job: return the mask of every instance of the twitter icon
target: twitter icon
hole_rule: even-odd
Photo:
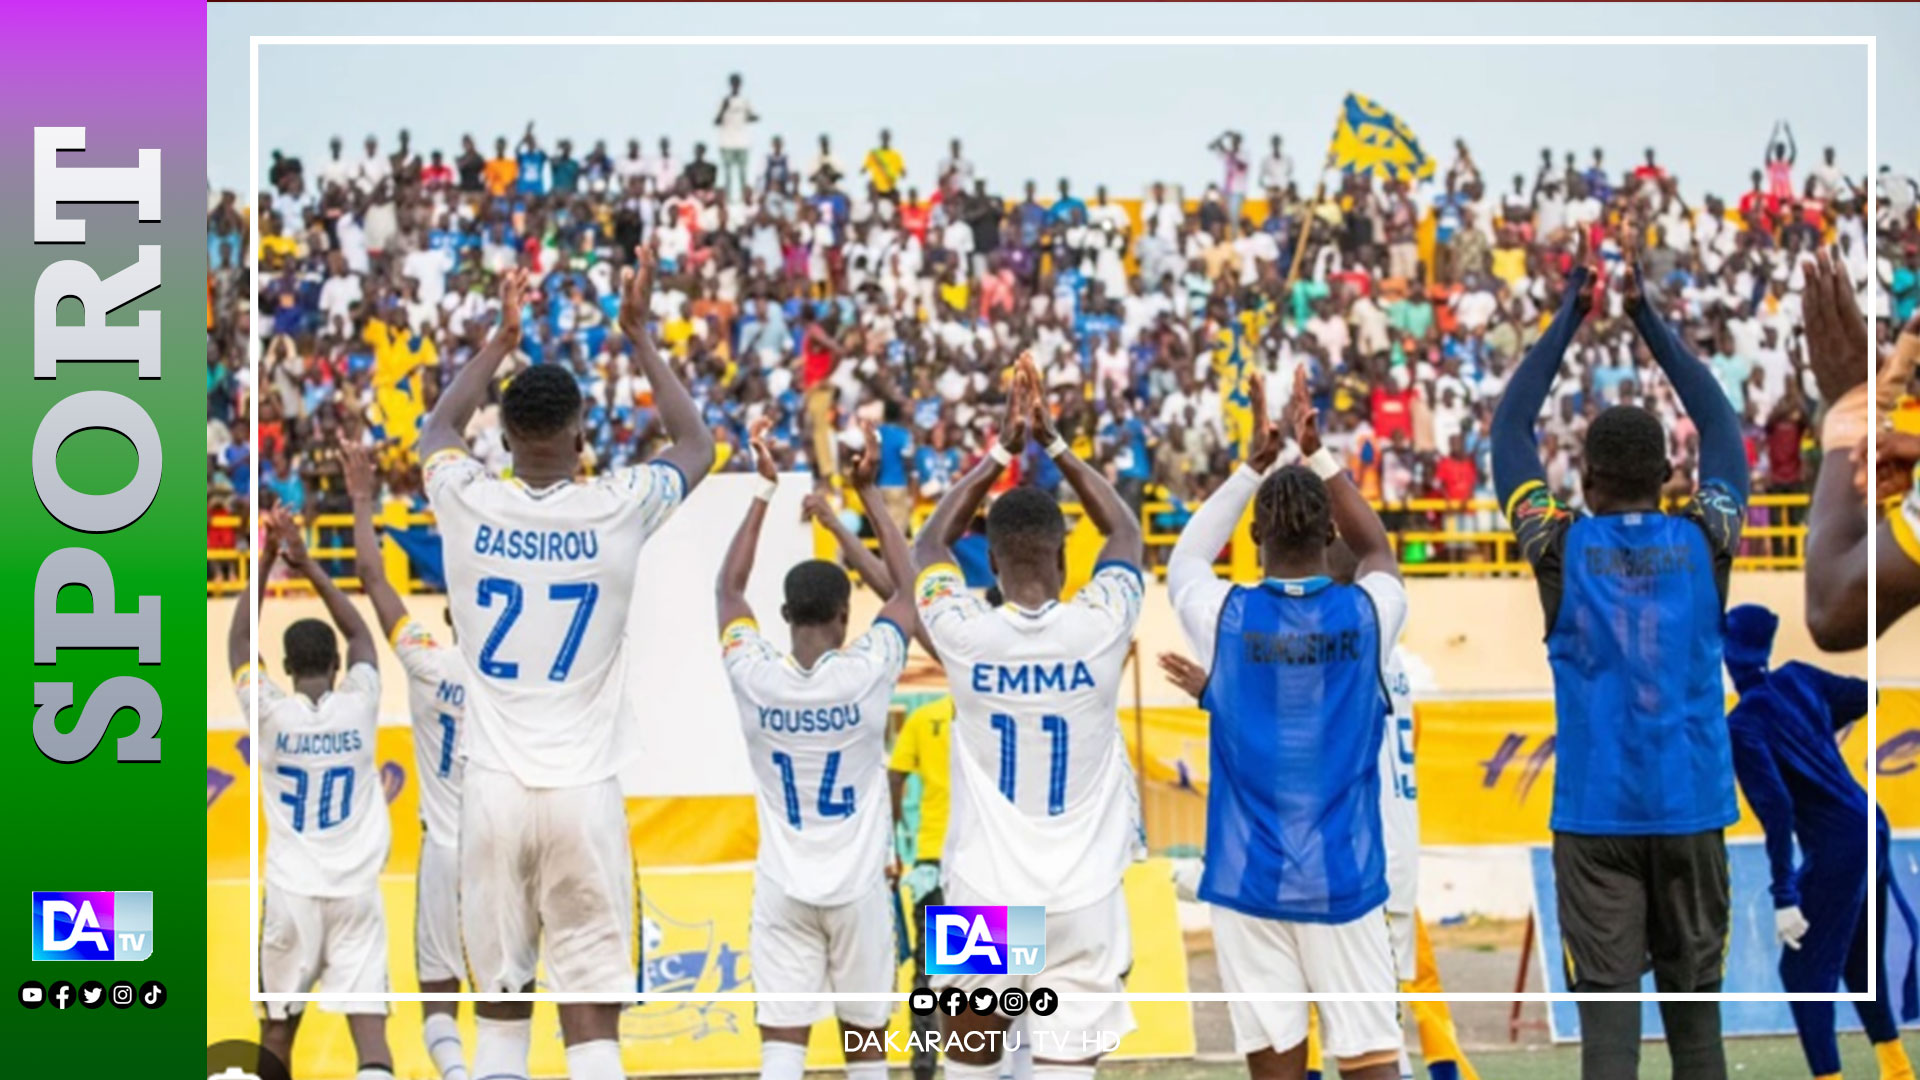
[[[86,981],[80,988],[80,999],[83,1006],[90,1009],[98,1009],[105,1001],[105,987],[97,981]]]

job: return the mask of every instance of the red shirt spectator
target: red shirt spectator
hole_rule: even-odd
[[[1478,480],[1476,467],[1471,457],[1464,454],[1458,457],[1451,455],[1441,458],[1436,465],[1436,480],[1444,498],[1453,503],[1466,503],[1471,499]]]
[[[902,203],[899,209],[900,222],[904,230],[925,244],[930,214],[930,206],[925,204],[911,203]]]
[[[1375,386],[1371,392],[1370,401],[1371,421],[1376,439],[1382,443],[1391,442],[1396,433],[1404,434],[1410,440],[1412,436],[1412,400],[1414,391],[1409,387],[1391,391],[1382,386]]]

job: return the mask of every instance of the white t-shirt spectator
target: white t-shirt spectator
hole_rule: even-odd
[[[330,329],[339,330],[335,325],[336,320],[348,320],[352,305],[364,300],[361,278],[357,275],[349,273],[344,275],[329,277],[322,285],[319,296],[319,306],[326,319]]]
[[[1284,191],[1293,180],[1294,165],[1292,159],[1284,153],[1267,155],[1261,162],[1258,175],[1258,182],[1261,189],[1275,189]]]
[[[1178,232],[1185,219],[1183,209],[1177,200],[1170,199],[1164,202],[1145,202],[1142,208],[1142,219],[1146,230],[1170,242],[1177,242]]]
[[[409,253],[402,262],[402,274],[419,282],[419,299],[429,305],[437,305],[445,292],[446,277],[454,267],[453,259],[447,251],[428,248],[423,248]]]
[[[1239,279],[1242,286],[1253,285],[1259,278],[1259,263],[1264,262],[1276,262],[1279,256],[1278,246],[1272,234],[1264,231],[1257,231],[1237,238],[1234,242],[1234,247],[1239,263]]]
[[[1455,313],[1461,327],[1469,331],[1485,327],[1498,309],[1498,302],[1494,295],[1483,288],[1463,292],[1453,299]]]
[[[716,142],[720,150],[746,150],[749,145],[748,126],[753,107],[743,94],[733,93],[725,99],[720,110],[719,131]]]
[[[377,152],[372,155],[362,157],[353,164],[352,182],[362,191],[370,194],[382,181],[392,176],[391,164],[386,155]]]

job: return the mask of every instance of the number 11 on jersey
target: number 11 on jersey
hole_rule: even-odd
[[[1040,718],[1042,729],[1050,738],[1049,771],[1047,794],[1047,812],[1051,817],[1063,813],[1068,761],[1068,722],[1061,716],[1047,715]],[[993,714],[991,724],[999,735],[1000,745],[999,790],[1010,802],[1016,799],[1017,762],[1018,744],[1016,719],[1008,714]]]

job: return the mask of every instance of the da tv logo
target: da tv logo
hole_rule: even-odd
[[[1045,908],[1040,906],[935,905],[925,908],[924,940],[929,943],[926,956],[926,972],[930,975],[983,974],[1037,974],[1043,969],[1045,960]]]
[[[152,892],[33,892],[32,897],[33,960],[38,961],[136,961],[148,959],[153,949]]]

